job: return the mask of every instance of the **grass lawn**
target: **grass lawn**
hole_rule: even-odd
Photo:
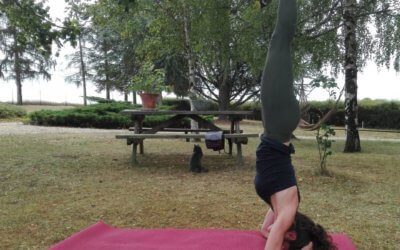
[[[94,133],[90,134],[53,134],[14,136],[0,136],[0,249],[43,249],[100,220],[117,227],[142,228],[224,228],[250,230],[258,230],[268,207],[256,196],[253,185],[255,166],[255,151],[259,139],[250,139],[249,144],[244,147],[245,164],[238,169],[233,158],[207,150],[202,143],[204,153],[203,164],[211,170],[206,174],[197,175],[188,172],[188,163],[192,149],[192,143],[187,143],[183,140],[174,140],[171,148],[171,141],[159,140],[148,140],[145,144],[145,156],[140,167],[130,168],[130,149],[123,141],[114,139],[113,133]],[[362,141],[363,153],[351,154],[342,153],[344,141],[334,142],[334,155],[328,159],[328,168],[333,174],[332,178],[316,176],[318,161],[315,139],[295,141],[296,153],[293,157],[302,198],[300,209],[331,232],[346,232],[360,249],[400,249],[400,180],[399,162],[400,142]],[[243,125],[244,132],[255,132],[261,129],[259,123]]]

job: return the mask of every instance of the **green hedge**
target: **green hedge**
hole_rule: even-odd
[[[162,101],[162,105],[168,107],[168,109],[175,110],[184,110],[189,111],[190,109],[190,103],[188,99],[180,99],[168,98],[164,98]],[[218,110],[218,104],[214,102],[210,101],[205,101],[208,102],[209,108],[207,109],[212,110]]]
[[[140,105],[135,105],[125,102],[113,102],[111,103],[101,103],[79,108],[58,111],[44,110],[34,112],[29,115],[30,119],[30,123],[36,125],[52,126],[81,127],[104,128],[110,129],[127,128],[133,125],[129,116],[121,114],[120,112],[125,109],[135,109],[140,108]],[[143,127],[151,127],[170,118],[172,116],[162,115],[146,116],[143,122]],[[180,123],[170,126],[175,128],[186,127],[190,127],[190,119],[184,119]],[[163,105],[158,108],[164,110],[173,109],[173,106],[167,106]],[[203,117],[210,121],[214,118],[212,116]]]
[[[364,127],[369,128],[394,129],[400,129],[400,102],[361,100],[359,103],[358,112],[358,117],[360,128],[363,121],[364,123]],[[316,122],[334,106],[333,102],[326,101],[322,102],[313,101],[309,103],[310,107],[306,115],[308,122]],[[327,122],[329,125],[344,126],[344,103],[342,102],[338,104],[338,110]],[[254,111],[254,115],[248,117],[248,119],[261,120],[261,107],[259,103],[246,103],[239,108],[242,110]]]
[[[358,111],[358,116],[359,126],[361,127],[363,122],[365,128],[395,129],[400,129],[400,102],[383,102],[363,101],[363,100],[359,102]],[[333,104],[325,102],[310,102],[311,106],[309,112],[310,120],[317,121],[320,116],[328,112],[332,108]],[[337,112],[327,121],[328,124],[338,126],[344,126],[344,102],[339,103]]]
[[[239,110],[244,111],[252,111],[253,113],[253,115],[249,115],[245,118],[247,119],[254,120],[262,120],[261,109],[261,104],[257,102],[249,102],[244,104],[239,107]]]
[[[6,104],[0,103],[0,119],[6,119],[13,118],[22,117],[26,115],[26,111],[19,107],[18,106]]]
[[[54,126],[79,127],[109,128],[127,128],[131,123],[130,118],[119,113],[124,109],[131,109],[136,107],[126,102],[114,102],[112,103],[101,103],[78,108],[63,110],[60,111],[44,110],[33,112],[29,115],[30,119],[30,123],[35,125]]]
[[[165,106],[169,108],[167,109],[174,110],[190,110],[190,104],[188,100],[186,99],[181,99],[167,98],[163,98],[161,104],[162,102],[162,106]]]

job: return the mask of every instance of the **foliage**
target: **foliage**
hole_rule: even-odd
[[[68,20],[76,24],[79,30],[78,37],[78,43],[79,47],[71,54],[66,56],[66,59],[69,61],[67,65],[67,69],[77,69],[77,71],[71,74],[66,77],[66,81],[74,84],[79,87],[83,84],[83,79],[84,75],[86,76],[87,53],[88,49],[87,45],[86,45],[90,35],[90,30],[88,26],[87,28],[88,19],[86,11],[87,5],[79,0],[68,0],[69,5],[67,9],[68,11]],[[81,71],[84,70],[84,72]]]
[[[48,9],[44,7],[43,3],[32,0],[22,0],[20,1],[2,1],[0,4],[0,49],[2,52],[0,63],[0,77],[7,80],[12,79],[16,81],[17,89],[17,103],[22,105],[22,83],[25,79],[29,79],[40,76],[48,80],[51,76],[48,70],[55,62],[51,59],[52,51],[52,44],[58,34],[53,30],[50,22],[45,19],[49,18]]]
[[[319,161],[320,171],[321,175],[328,175],[329,177],[329,172],[326,167],[327,159],[328,156],[332,155],[332,151],[331,149],[333,140],[330,137],[335,135],[335,131],[334,130],[331,126],[324,124],[323,123],[317,133],[316,137],[319,155]]]
[[[87,8],[91,18],[91,31],[93,36],[89,42],[94,47],[88,52],[89,62],[89,77],[95,84],[99,91],[106,90],[107,99],[109,99],[109,91],[113,90],[117,90],[126,94],[129,93],[132,78],[137,72],[143,59],[137,54],[137,47],[143,39],[146,28],[146,19],[141,15],[132,15],[125,10],[123,5],[119,5],[118,2],[111,0],[98,0]]]
[[[187,99],[177,99],[167,98],[163,98],[162,100],[162,104],[165,105],[170,106],[172,110],[185,110],[189,111],[190,109],[190,101]],[[217,111],[218,109],[218,104],[215,103],[207,100],[203,100],[207,103],[207,110],[212,110]]]
[[[179,97],[188,96],[190,87],[189,82],[187,69],[188,69],[186,61],[184,57],[179,55],[173,56],[167,56],[160,62],[165,70],[165,81],[167,85],[172,86],[173,92]]]
[[[335,99],[336,97],[337,92],[336,92],[338,88],[337,83],[334,78],[321,74],[320,74],[315,77],[315,78],[311,80],[307,86],[307,90],[303,89],[305,87],[303,86],[299,86],[295,89],[298,91],[303,90],[303,93],[306,97],[314,90],[320,88],[321,88],[327,91],[329,95],[330,99]],[[304,93],[305,92],[307,92],[308,93]],[[301,95],[300,92],[299,95]]]
[[[118,113],[124,109],[132,108],[132,105],[128,103],[118,102],[114,103],[103,103],[87,106],[87,107],[71,109],[59,111],[53,111],[47,110],[37,111],[30,114],[30,123],[35,125],[56,126],[85,127],[108,128],[125,128],[129,126],[130,122],[129,118]]]
[[[0,119],[6,119],[11,118],[22,117],[26,115],[26,110],[25,112],[22,108],[12,105],[0,103]]]
[[[165,72],[161,69],[154,69],[154,65],[150,63],[146,62],[142,67],[137,75],[132,79],[132,83],[130,87],[131,90],[140,92],[151,93],[156,93],[154,94],[160,93],[169,89],[167,85],[165,85]]]
[[[120,112],[125,109],[130,109],[139,108],[139,105],[135,105],[125,102],[111,102],[107,103],[103,103],[95,104],[84,107],[58,111],[44,110],[33,112],[29,115],[30,119],[30,123],[35,125],[54,126],[77,127],[106,128],[107,129],[128,128],[133,124],[129,116],[121,114]],[[154,116],[146,116],[143,122],[143,127],[152,127],[172,117],[168,115],[156,115]],[[190,127],[190,119],[185,119],[180,122],[171,127]],[[165,110],[175,108],[172,106],[161,106],[161,108]],[[209,121],[213,121],[213,116],[205,116],[204,118]]]
[[[400,129],[400,102],[376,101],[367,100],[365,101],[361,101],[358,108],[358,118],[360,127],[363,124],[365,128],[395,129]],[[334,103],[327,101],[323,102],[310,102],[310,108],[308,112],[310,122],[316,122],[333,107]],[[328,119],[327,124],[338,126],[344,126],[344,103],[340,102],[338,105],[338,110]]]
[[[117,101],[111,99],[107,99],[95,96],[88,96],[87,99],[89,101],[99,103],[113,103]]]
[[[239,109],[243,111],[251,111],[254,113],[251,115],[247,116],[247,119],[256,120],[262,121],[261,106],[260,102],[248,102],[244,104],[240,106],[239,105]]]
[[[238,103],[243,102],[258,92],[257,86],[260,75],[260,70],[253,71],[244,57],[251,59],[255,56],[260,59],[260,64],[252,63],[262,70],[263,53],[261,53],[264,49],[258,46],[256,37],[262,34],[260,26],[255,27],[244,19],[244,10],[252,8],[253,13],[246,13],[246,18],[252,18],[252,14],[260,13],[255,2],[245,2],[239,3],[228,1],[196,1],[188,0],[184,1],[172,0],[170,1],[137,1],[139,8],[130,10],[137,15],[148,16],[147,28],[148,32],[137,50],[150,61],[156,61],[167,56],[176,60],[165,64],[168,82],[172,84],[181,96],[188,91],[188,61],[189,53],[193,54],[194,68],[196,76],[194,88],[197,94],[226,106],[231,102]],[[174,77],[179,80],[172,82],[168,80]],[[180,61],[183,57],[186,62]],[[184,27],[188,27],[187,32]]]
[[[68,61],[67,69],[79,69],[68,75],[65,79],[68,82],[74,83],[77,87],[82,86],[83,88],[83,102],[85,106],[87,105],[86,92],[87,65],[88,63],[87,59],[88,55],[87,54],[88,48],[86,44],[89,39],[90,34],[90,30],[88,26],[88,21],[89,17],[87,12],[87,8],[88,4],[85,0],[66,0],[68,5],[66,11],[67,9],[68,16],[67,18],[68,22],[74,23],[79,31],[77,35],[77,43],[78,47],[72,54],[65,56]],[[72,44],[75,45],[75,40]]]
[[[400,129],[400,102],[392,101],[390,102],[382,100],[374,101],[376,100],[361,100],[358,109],[360,125],[364,123],[365,128],[397,129]],[[309,101],[309,107],[306,114],[306,119],[308,122],[315,123],[331,110],[336,103],[332,101]],[[337,111],[325,122],[328,124],[334,126],[344,126],[344,102],[339,102],[337,106]],[[250,119],[257,120],[262,120],[261,109],[260,103],[254,102],[249,102],[239,107],[240,110],[251,111],[254,113],[246,118]]]
[[[172,107],[172,109],[177,110],[184,110],[189,111],[190,109],[190,104],[188,100],[186,99],[179,99],[167,98],[163,98],[161,102],[163,106],[164,105]]]
[[[51,76],[49,72],[50,68],[56,64],[52,57],[52,47],[54,42],[58,47],[62,46],[61,39],[72,42],[75,41],[77,30],[73,22],[64,21],[62,26],[55,25],[50,18],[49,13],[49,8],[44,5],[45,1],[25,0],[21,0],[15,1],[6,0],[0,2],[0,49],[2,53],[0,61],[0,77],[7,80],[14,79],[17,86],[17,103],[22,106],[22,82],[26,79],[41,77],[49,80]]]

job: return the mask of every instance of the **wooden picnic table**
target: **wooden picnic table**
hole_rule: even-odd
[[[171,110],[138,110],[128,109],[122,111],[122,113],[130,116],[133,122],[134,126],[131,130],[133,130],[134,134],[120,135],[115,136],[118,139],[127,139],[128,145],[133,144],[132,159],[133,164],[137,163],[136,155],[138,144],[140,147],[140,154],[144,154],[144,149],[143,140],[147,138],[163,138],[167,139],[176,138],[203,138],[205,135],[184,134],[177,134],[161,135],[156,133],[163,131],[179,131],[176,129],[171,129],[170,127],[185,118],[190,118],[197,122],[202,129],[195,131],[189,128],[183,128],[178,130],[181,132],[196,132],[219,131],[224,131],[225,137],[228,141],[229,145],[229,154],[232,155],[232,145],[234,141],[237,146],[237,151],[238,161],[242,162],[242,152],[241,145],[245,142],[240,140],[240,138],[256,137],[258,134],[242,134],[240,127],[240,121],[248,115],[252,115],[253,111],[193,111]],[[171,118],[150,128],[143,128],[144,117],[149,115],[171,115]],[[203,118],[204,115],[226,116],[230,122],[230,129],[226,130]]]

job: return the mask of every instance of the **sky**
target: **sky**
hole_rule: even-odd
[[[36,101],[42,101],[64,103],[83,103],[83,90],[70,83],[65,82],[64,77],[68,75],[67,62],[64,55],[70,54],[74,49],[66,43],[61,50],[60,55],[57,59],[57,64],[54,70],[52,70],[52,80],[46,81],[41,79],[29,80],[24,81],[22,89],[23,100]],[[369,62],[365,68],[358,75],[358,98],[361,99],[367,98],[374,99],[400,100],[400,74],[392,70],[388,70],[384,68],[379,69],[373,62]],[[14,81],[5,82],[4,80],[0,80],[0,102],[16,102],[16,87]],[[65,16],[64,11],[65,4],[64,0],[49,0],[50,14],[53,18],[62,18]],[[309,95],[309,100],[325,100],[329,98],[327,91],[323,90],[316,90]],[[96,89],[89,81],[87,88],[87,96],[94,96],[105,97],[105,92],[96,93]],[[123,100],[123,95],[117,92],[111,92],[111,98],[117,100]],[[341,90],[344,83],[344,76],[339,76],[336,80]],[[132,95],[128,98],[132,99]]]

